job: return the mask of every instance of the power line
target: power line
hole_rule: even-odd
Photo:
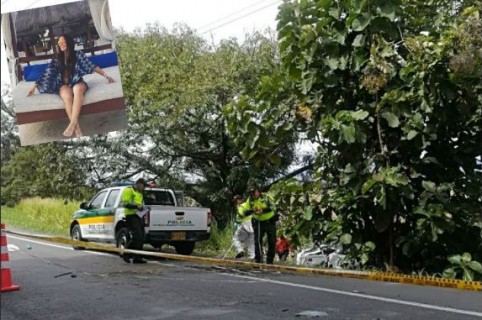
[[[268,0],[263,0],[256,3],[250,5],[228,15],[216,20],[202,26],[196,29],[200,30],[204,29],[224,20],[228,18],[230,18],[248,9],[250,9],[259,5],[264,2],[270,1]]]
[[[237,21],[255,13],[281,2],[281,0],[278,0],[267,5],[247,13],[241,16],[234,19],[228,21],[224,23],[212,28],[200,33],[202,35],[212,31],[220,28]]]

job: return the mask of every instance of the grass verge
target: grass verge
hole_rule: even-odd
[[[205,241],[200,242],[196,244],[196,252],[203,255],[207,256],[216,257],[214,256],[220,257],[225,254],[227,258],[233,258],[235,255],[234,248],[231,248],[232,240],[234,232],[234,227],[231,222],[227,227],[221,230],[215,224],[211,228],[211,234],[209,239]]]
[[[16,206],[12,208],[4,206],[1,207],[1,221],[8,227],[20,228],[26,230],[40,232],[54,235],[67,236],[72,215],[79,207],[79,202],[68,202],[60,199],[44,198],[31,198],[21,200]]]
[[[10,227],[61,236],[69,236],[68,231],[73,213],[79,208],[79,202],[67,202],[61,199],[46,198],[44,199],[36,197],[22,200],[13,208],[5,206],[1,206],[1,221]],[[225,229],[221,230],[215,224],[211,229],[211,235],[209,240],[197,243],[195,251],[199,253],[208,256],[220,256],[226,253],[226,257],[231,258],[235,255],[233,247],[229,252],[225,252],[231,247],[234,230],[233,224],[229,224]]]

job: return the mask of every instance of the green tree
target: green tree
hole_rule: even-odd
[[[278,70],[276,42],[261,34],[248,35],[242,44],[234,39],[224,40],[217,46],[210,45],[186,26],[180,25],[171,32],[156,25],[149,25],[144,31],[131,34],[121,34],[117,42],[124,90],[128,107],[129,130],[111,142],[109,154],[128,159],[131,165],[150,173],[159,180],[161,185],[169,184],[186,188],[187,193],[203,205],[212,208],[220,221],[232,208],[231,199],[234,194],[245,192],[248,185],[253,181],[263,182],[283,171],[290,163],[293,153],[288,143],[274,155],[284,160],[274,166],[254,167],[251,162],[240,157],[240,150],[228,134],[227,123],[222,112],[224,107],[242,96],[253,92],[261,78]]]
[[[83,160],[72,154],[65,146],[60,143],[52,143],[35,146],[29,146],[16,149],[9,161],[2,165],[1,171],[2,181],[2,198],[10,205],[12,205],[22,198],[37,196],[44,197],[55,197],[72,200],[84,200],[92,195],[93,190],[87,187],[86,181],[89,175],[88,168]]]
[[[274,88],[270,101],[252,100],[249,105],[270,104],[269,116],[256,128],[263,135],[272,136],[273,128],[269,125],[279,120],[278,112],[288,116],[291,127],[279,136],[281,140],[302,134],[318,145],[318,153],[314,162],[313,183],[301,188],[302,192],[311,192],[311,199],[298,204],[301,210],[293,210],[289,228],[300,238],[317,238],[323,240],[337,240],[346,245],[348,253],[374,265],[395,265],[406,271],[425,269],[430,272],[440,272],[449,265],[448,256],[470,252],[474,260],[481,260],[481,225],[478,215],[482,205],[480,167],[475,158],[481,154],[482,86],[480,1],[355,1],[354,0],[284,2],[279,11],[278,35],[283,67],[292,85],[281,84]],[[284,197],[301,189],[290,182],[277,185],[277,193]],[[257,146],[243,144],[244,154],[256,161]],[[265,149],[276,147],[276,140],[266,139]],[[233,130],[234,137],[242,137],[243,131]]]
[[[9,160],[16,147],[20,146],[19,145],[19,141],[15,126],[15,114],[13,108],[10,91],[8,87],[2,88],[1,113],[1,163],[3,164]]]

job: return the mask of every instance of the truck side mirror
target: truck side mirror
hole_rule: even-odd
[[[84,202],[83,201],[80,205],[80,209],[87,210],[89,210],[89,206],[88,203]]]

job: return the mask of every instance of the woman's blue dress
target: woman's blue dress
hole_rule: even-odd
[[[61,86],[63,85],[62,76],[60,72],[59,63],[57,59],[52,59],[44,72],[40,78],[35,82],[37,86],[38,92],[43,93],[58,94]],[[83,80],[82,76],[92,73],[96,65],[92,63],[84,53],[80,51],[76,51],[76,63],[74,68],[74,72],[70,76],[68,85],[72,88],[76,84]]]

